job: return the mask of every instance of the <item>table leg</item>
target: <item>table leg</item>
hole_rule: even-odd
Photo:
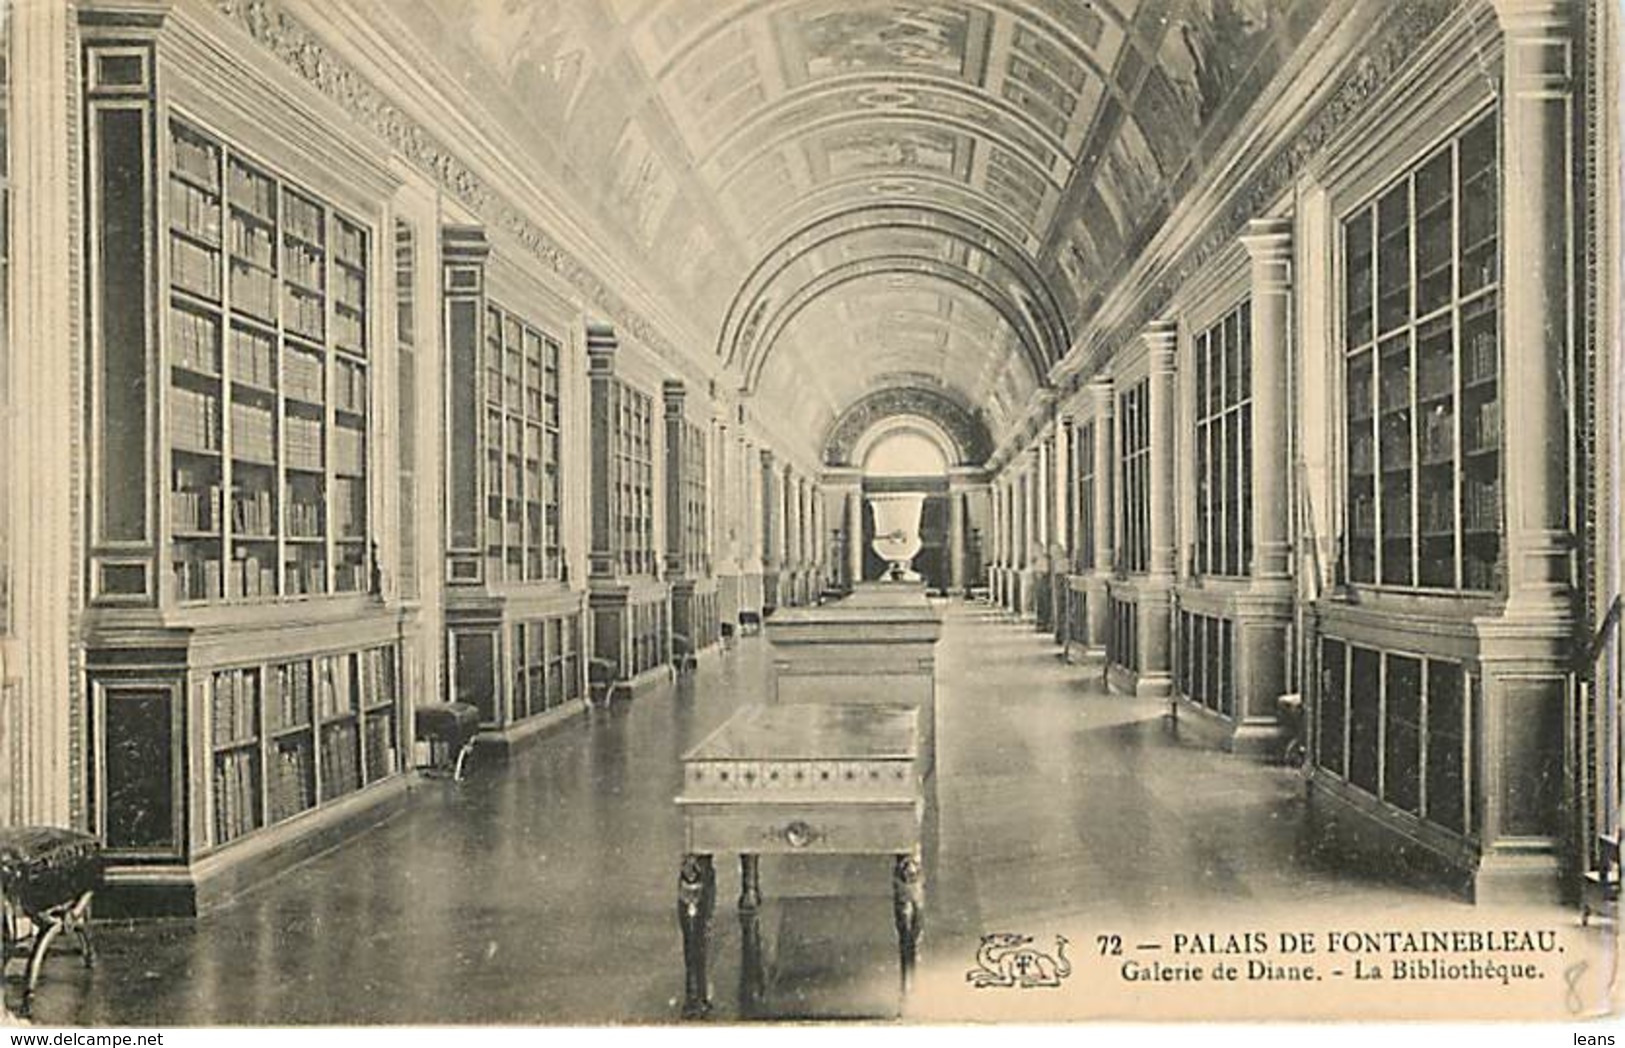
[[[924,880],[919,858],[913,854],[901,854],[896,857],[893,876],[894,902],[894,917],[898,935],[902,990],[905,996],[911,991],[918,954],[918,946],[923,926],[924,896]]]
[[[678,917],[683,939],[686,986],[682,1015],[685,1019],[702,1017],[710,1011],[709,986],[707,967],[710,927],[715,901],[715,873],[712,856],[690,853],[683,858],[678,887]]]
[[[754,854],[740,854],[741,892],[738,902],[739,911],[755,911],[760,908],[762,901],[760,883],[759,856]]]

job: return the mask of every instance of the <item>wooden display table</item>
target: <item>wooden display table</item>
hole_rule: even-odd
[[[678,911],[684,946],[686,987],[683,1016],[696,1018],[710,1011],[708,963],[710,924],[715,902],[715,853],[739,852],[742,886],[738,905],[743,914],[760,908],[759,855],[830,854],[894,856],[893,893],[903,989],[906,994],[912,980],[923,916],[924,889],[920,855],[924,807],[916,709],[907,706],[792,704],[745,707],[683,757],[683,788],[676,801],[684,823],[685,852],[679,878]]]
[[[858,594],[829,606],[780,610],[766,625],[772,648],[773,671],[770,700],[777,703],[886,704],[916,706],[920,711],[922,773],[930,775],[934,767],[936,714],[935,649],[942,628],[940,619],[919,587],[902,584],[867,584]]]

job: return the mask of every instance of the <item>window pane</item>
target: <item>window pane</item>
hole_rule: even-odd
[[[1352,646],[1349,691],[1349,781],[1375,795],[1378,789],[1378,748],[1380,713],[1380,656],[1375,650]]]
[[[1345,728],[1345,669],[1346,649],[1342,642],[1330,639],[1322,641],[1318,728],[1318,762],[1321,767],[1341,776],[1345,774],[1344,732]]]
[[[1456,663],[1429,660],[1427,664],[1427,816],[1431,821],[1460,832],[1465,830],[1464,809],[1465,786],[1464,723],[1465,706],[1462,668]]]
[[[1420,748],[1421,660],[1409,656],[1389,655],[1387,661],[1384,746],[1385,754],[1383,777],[1384,800],[1404,810],[1420,814]]]

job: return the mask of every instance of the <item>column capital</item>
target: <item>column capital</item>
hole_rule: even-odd
[[[1160,373],[1171,373],[1175,367],[1178,330],[1176,321],[1164,319],[1150,322],[1140,335],[1147,351],[1149,370],[1153,375]]]
[[[1085,388],[1093,409],[1093,413],[1096,418],[1111,418],[1113,410],[1114,381],[1109,377],[1102,377],[1090,381]]]
[[[770,469],[773,467],[775,460],[774,452],[768,448],[759,448],[760,461],[764,467]]]
[[[1251,261],[1251,289],[1254,296],[1288,294],[1291,289],[1292,236],[1293,224],[1289,218],[1266,218],[1250,220],[1245,231],[1238,239],[1247,251]]]
[[[662,385],[662,394],[667,417],[682,416],[686,397],[686,386],[682,380],[674,379],[666,379]]]
[[[588,322],[586,329],[586,349],[591,367],[596,371],[600,368],[612,369],[613,358],[619,348],[617,335],[612,325],[602,322]]]
[[[1238,238],[1254,261],[1289,261],[1291,257],[1293,225],[1292,219],[1281,217],[1249,219],[1244,231]]]
[[[1570,33],[1578,23],[1582,14],[1582,3],[1578,0],[1491,0],[1503,32],[1511,36],[1545,36],[1553,32]]]

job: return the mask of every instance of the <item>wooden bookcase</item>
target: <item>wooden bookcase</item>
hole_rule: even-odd
[[[654,500],[654,419],[652,398],[624,381],[613,383],[614,451],[614,482],[617,492],[617,518],[619,571],[626,576],[655,575],[657,565],[653,522]]]
[[[1251,465],[1253,456],[1251,425],[1251,303],[1243,302],[1194,338],[1193,351],[1195,370],[1195,575],[1242,576],[1250,572],[1252,549]]]
[[[299,187],[272,174],[195,124],[173,116],[168,125],[167,215],[168,275],[166,429],[170,596],[177,603],[253,600],[364,591],[370,586],[368,469],[369,371],[367,347],[370,244],[367,230]]]
[[[560,506],[562,479],[560,448],[561,349],[558,341],[498,305],[486,306],[484,395],[486,418],[484,429],[485,531],[486,576],[489,582],[559,579],[563,571]]]
[[[1426,591],[1495,592],[1503,589],[1500,382],[1497,123],[1493,114],[1480,119],[1343,220],[1346,384],[1344,581],[1350,585]]]
[[[253,877],[300,859],[402,792],[410,732],[401,680],[405,619],[380,593],[375,508],[383,503],[375,433],[392,398],[380,389],[374,350],[379,331],[378,242],[395,184],[386,162],[322,130],[293,136],[276,117],[288,104],[278,87],[207,41],[209,26],[194,19],[122,9],[87,11],[80,30],[86,79],[83,120],[86,217],[89,560],[84,659],[88,687],[86,821],[104,839],[110,864],[104,912],[195,912]]]
[[[1148,569],[1150,552],[1149,528],[1150,520],[1150,457],[1149,380],[1143,380],[1122,393],[1118,399],[1119,452],[1118,460],[1120,493],[1118,557],[1119,569],[1132,574],[1144,573]]]

